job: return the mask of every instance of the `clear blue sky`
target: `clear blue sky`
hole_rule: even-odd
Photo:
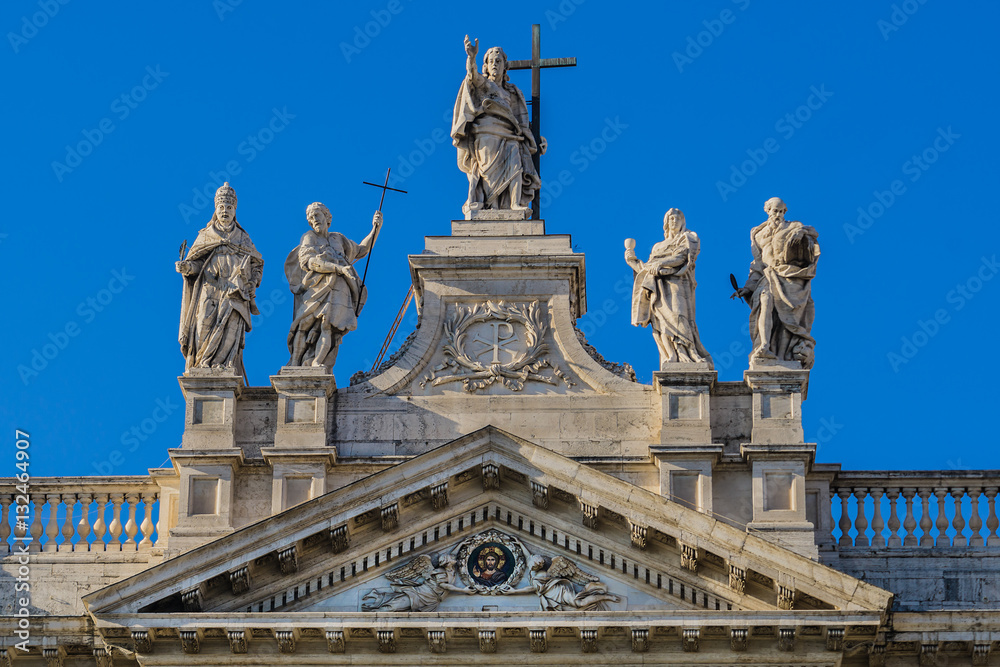
[[[606,359],[630,362],[648,383],[658,357],[649,331],[630,327],[622,239],[634,236],[641,257],[660,237],[664,210],[679,206],[703,242],[698,267],[698,325],[723,380],[739,380],[747,363],[746,306],[729,300],[729,272],[744,280],[750,259],[748,231],[764,219],[763,201],[781,195],[794,218],[818,228],[822,255],[813,288],[818,346],[804,418],[807,440],[821,443],[818,460],[854,469],[1000,468],[992,425],[997,403],[998,235],[993,199],[998,178],[997,85],[999,5],[931,0],[774,3],[752,0],[676,3],[545,2],[453,3],[394,0],[277,4],[251,0],[86,3],[81,0],[7,0],[0,11],[5,156],[2,183],[6,213],[0,223],[5,298],[3,419],[10,429],[1,451],[13,451],[13,427],[31,432],[34,475],[139,474],[162,463],[180,440],[184,417],[177,377],[184,369],[176,338],[182,280],[172,267],[182,240],[193,241],[212,213],[198,189],[211,194],[222,171],[239,193],[238,217],[267,261],[258,300],[263,313],[248,336],[245,360],[251,385],[264,385],[286,360],[291,303],[281,264],[305,228],[304,207],[316,199],[331,205],[336,229],[357,240],[366,233],[380,194],[360,181],[381,179],[390,165],[407,196],[389,194],[384,208],[386,224],[372,261],[370,296],[359,330],[345,338],[335,370],[340,385],[373,360],[410,284],[406,255],[422,251],[424,235],[447,234],[467,192],[447,133],[456,92],[464,73],[463,35],[502,46],[512,60],[530,56],[530,24],[542,24],[542,56],[577,56],[578,67],[543,74],[545,217],[550,233],[568,233],[587,260],[589,314],[579,322]],[[145,441],[123,439],[123,434],[146,423]],[[395,344],[415,326],[412,308]],[[511,76],[526,91],[530,74]],[[1,474],[13,473],[13,454]]]

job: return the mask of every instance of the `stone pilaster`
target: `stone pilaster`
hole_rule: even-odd
[[[185,400],[185,428],[182,440],[182,448],[196,450],[224,450],[236,447],[235,434],[235,421],[236,403],[245,385],[244,378],[230,370],[194,368],[178,378]]]
[[[660,493],[674,501],[697,510],[708,513],[713,513],[713,504],[712,471],[723,452],[723,444],[711,445],[674,444],[650,446],[650,455],[659,469],[660,477]]]

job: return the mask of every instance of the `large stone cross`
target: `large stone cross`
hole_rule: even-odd
[[[540,24],[532,24],[532,56],[530,60],[514,60],[508,62],[508,70],[532,69],[531,102],[532,109],[531,126],[536,145],[540,146],[541,137],[540,130],[540,72],[542,68],[576,66],[576,57],[560,58],[549,58],[541,59],[540,54]],[[540,219],[540,190],[535,196],[532,203],[532,219]],[[536,152],[533,157],[534,166],[537,174],[541,177],[540,168],[540,152]]]

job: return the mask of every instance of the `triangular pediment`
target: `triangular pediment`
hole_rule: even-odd
[[[573,568],[597,580],[623,602],[604,605],[608,611],[649,610],[769,611],[796,610],[884,613],[892,595],[738,528],[490,426],[359,481],[249,526],[83,598],[94,618],[140,619],[178,612],[269,614],[361,611],[360,601],[370,589],[391,587],[392,573],[426,556],[437,566],[441,554],[459,549],[470,538],[490,530],[510,537],[532,554]],[[468,595],[452,591],[440,609],[470,612],[497,607],[501,595]],[[538,608],[527,593],[515,605]],[[530,579],[522,574],[517,587],[527,586]],[[582,593],[582,578],[572,590]]]

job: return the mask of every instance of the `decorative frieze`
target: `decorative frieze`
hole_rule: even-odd
[[[395,653],[397,648],[394,630],[376,630],[376,636],[377,644],[379,652],[384,654]]]
[[[250,589],[250,581],[249,566],[245,565],[229,572],[229,578],[233,595],[240,595]]]
[[[432,508],[435,510],[442,510],[448,506],[448,482],[446,481],[431,487],[431,498]]]
[[[748,646],[748,638],[749,632],[747,628],[732,628],[730,632],[731,636],[731,648],[733,651],[740,652],[746,651]]]
[[[740,595],[744,595],[746,591],[746,586],[747,576],[746,569],[730,564],[729,567],[729,587],[734,591]]]
[[[199,587],[186,591],[181,594],[181,598],[185,612],[201,612],[203,609],[203,597],[200,585]]]
[[[446,652],[446,642],[445,631],[441,630],[431,630],[427,632],[427,639],[430,651],[435,654],[442,654]]]
[[[200,642],[197,630],[180,630],[179,633],[182,649],[185,654],[196,654],[200,652]]]
[[[583,515],[583,525],[588,528],[597,529],[598,525],[599,511],[599,506],[582,501],[580,501],[581,510]]]
[[[330,630],[325,633],[326,637],[328,652],[336,654],[341,654],[345,653],[346,649],[345,633],[341,630]]]
[[[681,543],[681,566],[693,572],[697,572],[698,564],[697,550],[696,547]]]
[[[530,651],[534,653],[543,653],[547,651],[547,637],[545,629],[528,629]]]
[[[647,539],[648,527],[634,523],[630,521],[628,523],[630,531],[631,541],[632,546],[641,550],[645,550],[647,546]]]
[[[286,575],[294,573],[298,571],[297,554],[297,548],[295,544],[278,551],[278,561],[281,572]]]
[[[340,553],[346,551],[350,546],[350,534],[346,523],[330,529],[330,536],[331,546],[334,553]]]
[[[399,507],[398,503],[393,503],[380,509],[381,527],[383,531],[387,532],[397,529],[399,522]]]
[[[826,647],[827,651],[842,651],[844,647],[845,628],[830,628],[827,630]]]
[[[531,481],[531,503],[539,509],[549,509],[549,487],[534,481]]]
[[[598,631],[595,629],[582,629],[580,632],[582,652],[585,653],[597,653],[597,647]]]
[[[248,650],[248,643],[249,639],[247,630],[227,630],[227,637],[232,654],[246,654]]]
[[[499,466],[493,463],[482,463],[482,480],[483,490],[499,489],[500,483]]]
[[[280,653],[287,654],[294,653],[296,648],[296,640],[294,631],[290,630],[276,630],[274,634]]]
[[[153,648],[153,636],[151,631],[147,630],[133,630],[131,633],[134,651],[141,654],[146,653],[151,653]]]
[[[497,634],[495,630],[480,630],[478,634],[479,638],[479,645],[481,653],[488,654],[496,653],[497,649]]]
[[[778,628],[778,646],[779,650],[789,652],[794,650],[795,628]]]
[[[700,630],[695,628],[690,628],[682,630],[682,646],[684,652],[698,652],[700,647],[699,644]]]
[[[644,653],[649,651],[649,628],[633,628],[631,632],[632,651],[638,653]]]

